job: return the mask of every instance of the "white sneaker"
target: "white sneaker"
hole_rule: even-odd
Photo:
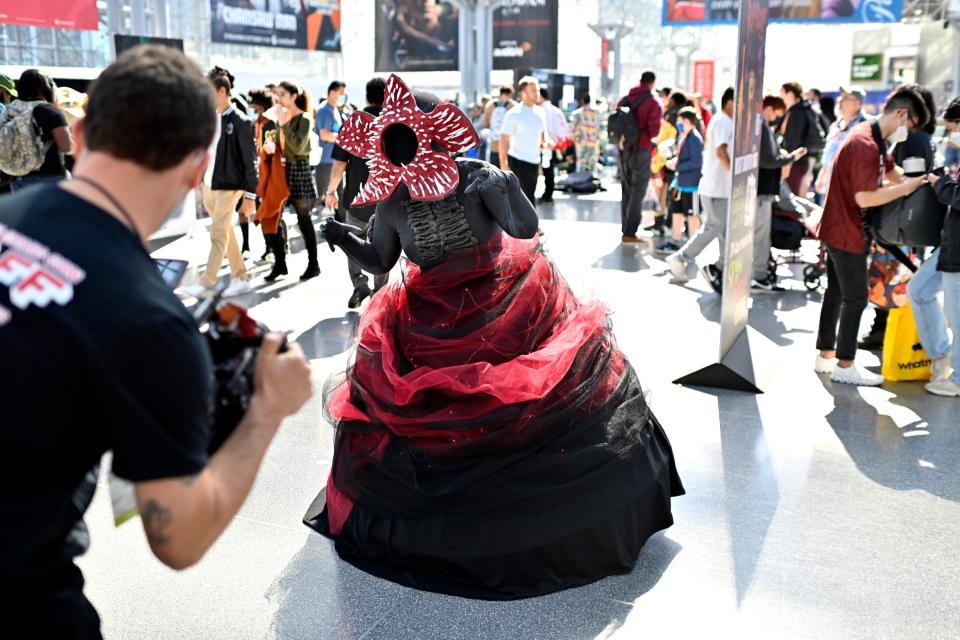
[[[960,385],[958,385],[948,378],[943,378],[941,379],[935,380],[925,385],[925,389],[930,393],[935,395],[947,397],[960,397]]]
[[[692,279],[689,274],[690,263],[686,260],[678,253],[674,253],[667,257],[665,260],[675,281],[680,282],[687,282]],[[694,265],[694,278],[696,274],[696,265]]]
[[[836,357],[832,358],[824,358],[818,352],[815,363],[815,372],[819,374],[824,374],[833,373],[837,365],[838,361]]]
[[[951,360],[950,355],[932,360],[932,372],[931,381],[934,382],[947,378],[952,373]]]
[[[249,281],[250,280],[234,278],[231,283],[223,293],[223,297],[230,297],[245,294],[251,291],[252,287]]]
[[[193,285],[181,287],[180,290],[196,298],[202,298],[208,296],[213,290],[213,288],[202,284],[195,284]]]
[[[883,376],[878,374],[873,373],[855,363],[847,368],[837,366],[830,377],[833,382],[858,386],[880,386],[885,380]]]

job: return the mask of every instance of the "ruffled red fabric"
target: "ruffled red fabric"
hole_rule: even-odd
[[[625,359],[612,344],[606,322],[606,308],[598,302],[580,302],[570,291],[552,263],[542,254],[538,239],[520,241],[502,233],[484,245],[452,255],[440,268],[424,270],[412,264],[405,269],[404,282],[382,290],[373,300],[361,319],[356,360],[346,379],[328,399],[327,411],[335,422],[353,425],[340,445],[349,447],[349,465],[362,465],[371,460],[380,460],[393,439],[400,438],[426,455],[452,459],[492,455],[550,437],[544,430],[557,427],[557,422],[543,419],[560,408],[578,404],[577,414],[585,416],[610,397],[625,371]],[[327,506],[331,534],[339,534],[354,505],[349,487],[339,487],[336,464],[327,484]],[[600,378],[584,392],[578,368],[602,350],[609,361]]]

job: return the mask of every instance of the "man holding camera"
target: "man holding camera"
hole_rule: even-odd
[[[94,494],[99,461],[107,450],[113,451],[112,472],[134,483],[144,531],[155,557],[176,570],[195,564],[225,529],[248,495],[265,452],[284,417],[296,413],[312,393],[309,367],[297,345],[280,354],[282,336],[266,335],[256,364],[255,390],[247,413],[219,451],[207,454],[213,392],[211,355],[190,314],[162,281],[143,244],[203,179],[217,118],[212,85],[184,55],[166,47],[139,46],[123,54],[100,75],[90,93],[86,118],[74,124],[77,153],[74,181],[29,188],[0,201],[0,403],[4,407],[0,433],[7,457],[0,471],[0,594],[5,606],[4,633],[13,638],[100,638],[99,617],[82,592],[83,578],[74,561],[90,544],[83,517]]]

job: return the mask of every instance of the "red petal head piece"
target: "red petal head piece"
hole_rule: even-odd
[[[380,115],[375,117],[368,113],[357,111],[349,117],[338,135],[337,144],[354,155],[368,160],[369,178],[351,206],[366,206],[388,199],[401,181],[405,184],[414,200],[435,201],[444,199],[456,190],[459,180],[456,164],[446,153],[434,151],[431,146],[434,142],[453,154],[462,152],[480,144],[479,137],[467,116],[451,104],[440,104],[429,113],[420,110],[411,91],[397,75],[391,75],[386,82],[385,99]]]

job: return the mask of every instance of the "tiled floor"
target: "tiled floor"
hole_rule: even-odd
[[[268,455],[255,488],[240,515],[199,567],[175,574],[153,559],[136,522],[114,529],[105,492],[101,490],[88,515],[93,547],[81,563],[88,580],[87,594],[100,611],[107,639],[461,639],[553,639],[670,637],[675,638],[960,638],[960,564],[956,550],[960,524],[960,401],[929,396],[915,383],[888,384],[878,389],[839,388],[811,372],[820,296],[791,279],[787,293],[757,295],[751,313],[754,350],[772,372],[767,393],[759,396],[681,388],[670,382],[709,360],[717,350],[719,300],[701,279],[684,286],[670,285],[663,262],[646,249],[619,245],[619,199],[615,190],[575,200],[563,197],[541,209],[546,248],[579,294],[598,296],[609,304],[617,338],[649,390],[651,404],[671,438],[688,495],[674,501],[676,526],[650,539],[633,573],[543,598],[507,603],[480,602],[414,591],[370,577],[339,561],[329,542],[300,524],[305,508],[324,483],[331,457],[331,430],[322,420],[318,397],[282,428]],[[322,276],[306,284],[276,283],[248,296],[254,315],[274,328],[291,331],[312,359],[318,387],[344,365],[358,318],[345,304],[350,292],[343,255],[321,248]],[[163,254],[204,261],[206,248],[203,235],[164,247]],[[298,253],[290,273],[304,267]],[[864,354],[865,364],[878,364],[875,356]]]

